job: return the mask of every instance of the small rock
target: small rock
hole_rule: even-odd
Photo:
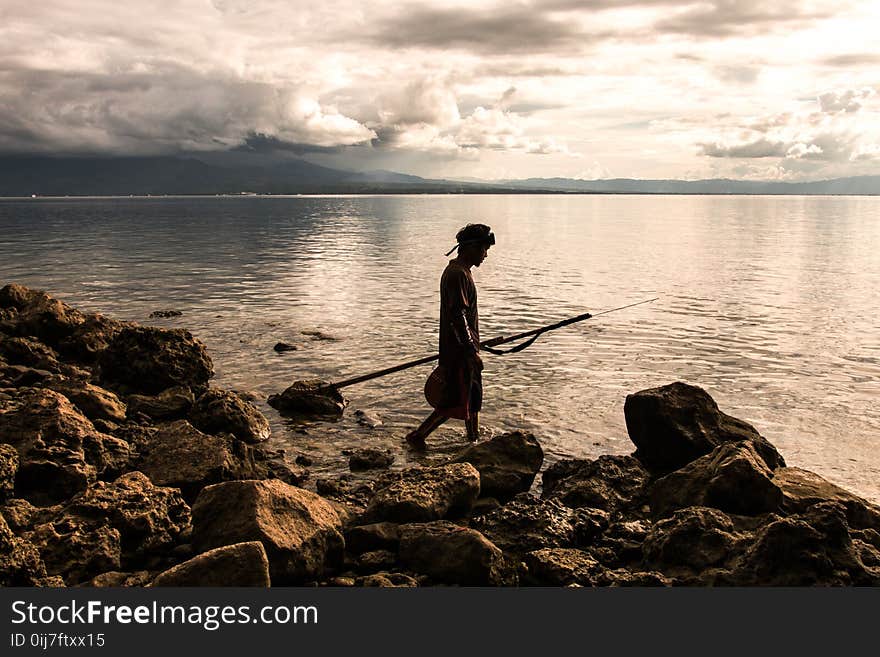
[[[283,414],[295,416],[323,415],[337,417],[343,414],[346,402],[340,392],[334,388],[329,387],[329,382],[318,380],[297,381],[280,394],[271,395],[268,399],[268,404]]]
[[[356,410],[354,413],[357,423],[362,426],[370,428],[375,428],[383,424],[382,420],[374,413],[361,410]]]
[[[391,466],[395,459],[389,450],[383,451],[371,448],[357,449],[352,453],[349,459],[349,467],[351,471],[362,471],[372,469],[378,469],[387,468]]]
[[[267,440],[270,435],[270,426],[268,421],[256,406],[245,401],[231,391],[215,389],[209,389],[195,401],[189,415],[190,422],[201,431],[212,434],[224,432],[233,434],[237,439],[253,444]]]
[[[150,313],[149,317],[150,319],[159,318],[167,318],[183,316],[181,311],[171,310],[158,310]]]
[[[295,345],[282,342],[277,342],[273,348],[275,351],[280,353],[290,351],[294,351],[298,349]]]
[[[270,587],[269,563],[265,550],[259,541],[251,541],[216,548],[203,553],[158,575],[152,583],[153,587],[213,586]]]
[[[314,340],[321,341],[336,341],[339,339],[337,337],[324,333],[318,330],[305,330],[301,331],[302,334],[310,337]]]
[[[129,417],[133,418],[135,414],[141,414],[156,421],[166,421],[186,418],[195,401],[194,395],[189,388],[180,386],[167,389],[156,395],[143,395],[133,394],[128,397],[128,407]]]
[[[303,466],[308,467],[313,465],[313,459],[303,454],[298,454],[295,459],[295,464]]]

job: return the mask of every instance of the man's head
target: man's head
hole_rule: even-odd
[[[478,267],[486,259],[489,248],[495,244],[495,238],[489,226],[482,224],[468,224],[456,233],[456,240],[458,244],[458,258],[469,265]]]

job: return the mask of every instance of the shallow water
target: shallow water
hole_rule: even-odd
[[[550,333],[519,355],[486,356],[484,424],[486,435],[518,427],[536,433],[550,461],[632,451],[622,415],[625,395],[680,379],[706,388],[724,411],[751,422],[794,465],[810,469],[859,494],[880,502],[880,197],[534,196],[433,196],[0,200],[0,283],[15,282],[44,289],[80,309],[161,326],[187,328],[208,345],[216,367],[215,385],[256,392],[264,399],[296,380],[315,376],[337,381],[435,352],[438,281],[456,230],[470,220],[491,224],[499,241],[475,275],[480,297],[482,337],[520,332],[577,314],[600,311],[657,296],[659,300]],[[462,423],[452,421],[433,437],[427,457],[406,451],[400,437],[428,413],[421,390],[430,365],[344,389],[351,403],[342,422],[298,425],[283,420],[265,404],[261,406],[273,425],[273,443],[312,456],[314,476],[346,468],[342,449],[364,446],[392,448],[399,464],[445,456],[465,443]],[[384,423],[372,430],[356,425],[353,410],[376,413]],[[181,318],[147,320],[154,310],[182,310]],[[299,350],[278,355],[271,347],[280,341],[296,344]],[[319,330],[337,340],[317,340],[302,331]]]

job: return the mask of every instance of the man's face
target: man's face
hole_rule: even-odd
[[[478,268],[487,257],[489,246],[485,245],[482,245],[475,247],[475,255],[473,263]]]

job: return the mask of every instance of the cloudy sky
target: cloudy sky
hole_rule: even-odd
[[[521,178],[530,176],[672,178],[812,179],[880,173],[880,6],[876,0],[589,0],[425,2],[373,1],[367,3],[291,0],[4,0],[0,5],[0,153],[119,154],[234,153],[241,157],[300,156],[327,165],[360,170],[382,168],[435,177]]]

